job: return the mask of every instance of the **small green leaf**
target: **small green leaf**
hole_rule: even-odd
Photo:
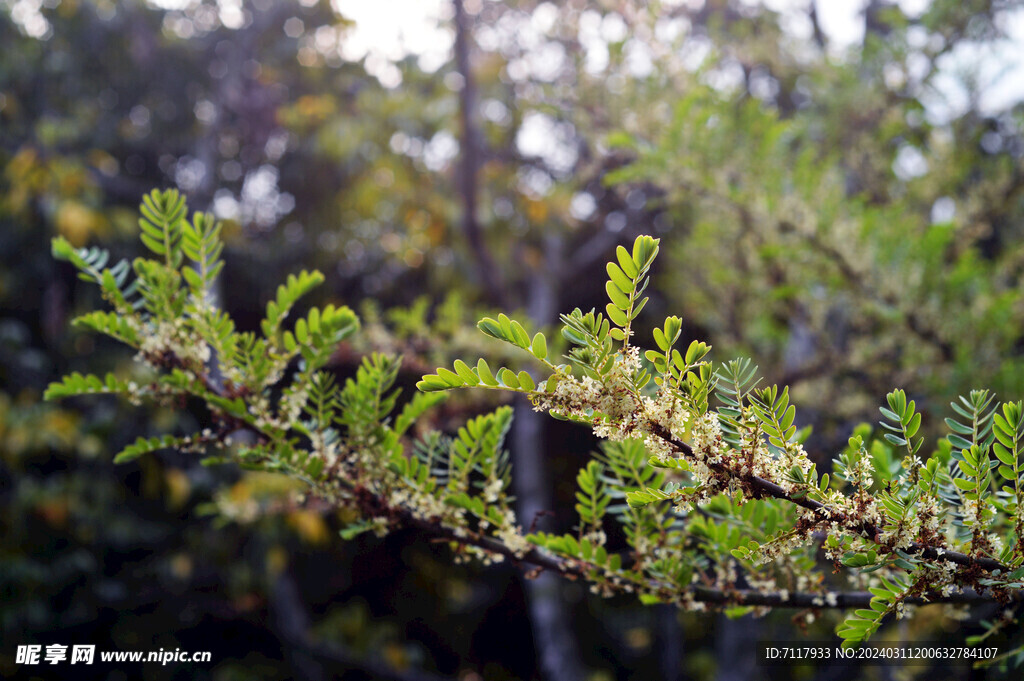
[[[485,360],[482,358],[478,360],[477,369],[481,382],[485,385],[491,387],[496,387],[498,383]]]
[[[692,365],[701,360],[710,351],[711,347],[702,342],[694,340],[690,345],[686,351],[685,360],[687,364]]]
[[[918,431],[920,427],[922,419],[921,413],[915,413],[909,420],[906,425],[906,432],[908,437],[913,437]]]
[[[973,491],[975,488],[975,483],[969,480],[962,478],[952,478],[953,482],[956,487],[961,490],[966,491]]]
[[[624,274],[621,268],[614,263],[608,262],[606,268],[607,272],[611,281],[617,286],[622,293],[627,295],[633,291],[634,287],[632,280]]]
[[[607,281],[605,286],[607,295],[613,304],[621,310],[627,310],[630,306],[630,301],[628,296],[619,290],[617,286],[611,281]]]
[[[533,391],[536,389],[536,385],[529,373],[524,370],[518,373],[518,380],[520,385],[524,390]]]
[[[520,385],[515,373],[507,368],[502,368],[499,372],[499,377],[502,383],[507,387],[514,389],[519,389]]]
[[[114,464],[126,463],[134,460],[145,454],[160,450],[179,446],[184,440],[168,435],[150,438],[139,437],[133,444],[126,447],[114,457]]]
[[[781,421],[780,425],[784,431],[788,430],[792,425],[795,419],[795,405],[790,405],[786,411]]]
[[[480,330],[487,335],[500,340],[506,340],[506,338],[499,323],[493,319],[488,317],[485,317],[479,321],[477,325]]]
[[[636,277],[639,271],[628,251],[623,246],[619,245],[616,250],[616,257],[620,267],[627,277],[632,279]]]
[[[515,344],[524,349],[530,349],[530,339],[526,331],[518,321],[511,320],[510,323],[512,334]]]
[[[479,384],[480,380],[465,363],[460,358],[454,361],[454,367],[459,377],[469,386],[475,386]]]
[[[606,307],[606,312],[609,318],[613,322],[620,327],[624,327],[627,325],[628,321],[626,314],[612,303],[608,303]]]
[[[442,367],[437,369],[437,375],[452,387],[462,387],[466,383],[455,373]]]
[[[663,331],[656,327],[653,330],[652,334],[656,344],[663,352],[667,352],[670,346],[669,342]]]
[[[417,389],[423,392],[430,392],[446,390],[452,387],[450,384],[437,375],[424,375],[420,381],[416,385]]]
[[[636,302],[629,316],[629,320],[631,321],[637,317],[645,307],[648,301],[648,297],[645,297]]]
[[[540,360],[546,360],[547,356],[547,346],[546,339],[543,333],[539,332],[533,338],[531,346],[531,350],[535,357]]]
[[[340,530],[339,534],[343,540],[350,541],[361,534],[365,533],[373,528],[373,523],[369,521],[363,521],[358,523],[348,526]]]
[[[1008,466],[1015,466],[1016,462],[1011,452],[1000,443],[996,442],[993,446],[993,449],[999,461]]]

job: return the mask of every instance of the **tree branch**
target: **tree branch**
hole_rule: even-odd
[[[718,606],[741,605],[801,609],[841,609],[870,607],[871,592],[845,592],[841,591],[809,592],[762,591],[754,589],[717,589],[694,584],[687,589],[693,601]],[[426,536],[448,540],[458,544],[474,546],[504,557],[518,565],[530,565],[552,571],[571,579],[585,579],[595,570],[600,571],[603,567],[576,560],[565,559],[536,548],[519,557],[513,550],[500,541],[477,533],[462,533],[432,521],[417,517],[404,509],[394,508],[392,514],[401,525],[418,530]],[[992,603],[993,599],[970,590],[944,595],[932,591],[919,597],[906,598],[904,602],[915,605],[942,604],[969,604]]]
[[[505,557],[516,563],[525,563],[549,570],[572,579],[586,578],[594,572],[606,571],[605,567],[577,559],[567,560],[536,548],[520,556],[502,541],[461,528],[457,531],[436,521],[419,517],[406,508],[391,506],[387,499],[342,479],[335,479],[333,485],[350,493],[367,517],[386,516],[399,525],[418,529],[427,535],[482,549]],[[864,592],[768,592],[746,589],[724,590],[695,585],[685,591],[693,601],[717,605],[742,605],[801,608],[816,607],[869,607],[871,594]],[[755,475],[740,475],[723,463],[709,464],[711,469],[742,482],[754,498],[776,498],[816,512],[824,510],[827,517],[844,517],[825,504],[805,497],[795,498],[781,486]],[[915,542],[902,549],[906,553],[917,554],[928,560],[943,560],[971,569],[1009,572],[1009,567],[996,560],[928,546]],[[905,599],[908,604],[945,603],[959,604],[993,602],[993,598],[965,590],[947,595],[930,591],[920,597]],[[693,447],[670,433],[663,425],[651,423],[652,432],[686,457],[694,458]],[[846,525],[848,530],[874,541],[881,529],[869,522],[853,522]],[[681,595],[678,589],[638,577],[645,586],[655,585],[670,600]],[[205,386],[211,393],[223,394],[214,385],[204,380]],[[249,429],[253,427],[235,421],[236,425]],[[622,573],[612,572],[616,576],[622,578]]]
[[[754,475],[739,475],[725,464],[707,464],[713,470],[725,474],[746,484],[756,497],[762,498],[767,497],[783,500],[813,511],[827,511],[827,517],[841,517],[842,515],[825,504],[805,497],[795,498],[779,485]],[[1009,567],[994,559],[983,557],[978,557],[928,546],[915,542],[902,549],[907,553],[920,555],[928,560],[943,560],[969,568],[980,568],[989,572],[997,570],[1005,572],[1009,571]],[[654,433],[681,453],[690,458],[694,457],[694,451],[689,444],[672,435],[668,430],[659,424],[652,424]],[[875,524],[867,522],[854,522],[847,525],[847,529],[861,536],[877,541],[875,537],[882,532]]]

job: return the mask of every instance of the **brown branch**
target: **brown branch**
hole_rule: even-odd
[[[779,485],[754,475],[742,475],[737,473],[724,463],[708,464],[711,469],[724,474],[745,484],[750,491],[758,498],[770,497],[786,501],[815,512],[824,511],[823,517],[843,517],[841,513],[822,503],[804,496],[796,498]],[[1009,568],[999,561],[989,558],[972,556],[958,552],[942,550],[915,542],[902,549],[906,553],[919,555],[928,560],[944,560],[968,568],[980,568],[989,572],[997,570],[1008,572]],[[688,457],[693,458],[694,454],[693,448],[687,443],[675,437],[665,428],[658,424],[652,424],[654,434]],[[847,524],[847,529],[874,542],[881,531],[875,524],[864,521],[854,521]]]
[[[823,31],[818,14],[815,0],[810,0],[808,4],[807,14],[812,24],[814,41],[823,53],[827,47],[827,40]]]
[[[501,541],[472,532],[462,533],[431,520],[421,518],[402,508],[392,508],[392,516],[403,526],[415,529],[430,537],[445,539],[458,544],[472,546],[503,556],[519,566],[530,565],[551,571],[572,579],[587,579],[594,570],[601,571],[603,567],[583,561],[564,559],[537,548],[519,556]],[[870,607],[872,593],[832,591],[816,593],[812,592],[763,591],[752,589],[718,589],[694,584],[685,591],[694,601],[717,606],[739,605],[802,609],[841,609]],[[906,598],[904,602],[916,605],[939,604],[971,604],[990,603],[994,600],[972,590],[944,595],[932,591],[919,597]],[[665,585],[660,585],[669,597],[680,592]],[[659,585],[655,582],[647,580],[648,584]]]
[[[332,482],[336,489],[348,493],[366,517],[388,517],[396,525],[417,529],[427,535],[478,548],[503,556],[519,566],[524,563],[549,570],[571,579],[587,579],[595,572],[605,572],[608,568],[579,559],[563,559],[536,547],[519,556],[503,542],[465,528],[456,529],[443,525],[439,520],[421,518],[407,508],[391,506],[386,498],[344,478],[334,477]],[[694,585],[682,590],[645,577],[632,577],[634,581],[671,601],[687,599],[714,605],[742,605],[787,608],[843,608],[870,607],[871,594],[867,592],[771,592],[740,588],[723,589]],[[843,516],[824,504],[804,497],[796,498],[780,486],[757,476],[739,474],[720,462],[709,467],[743,483],[756,498],[777,498],[813,511],[826,510],[825,516]],[[931,560],[945,560],[967,568],[1009,571],[1006,565],[989,558],[969,556],[955,551],[942,551],[915,543],[904,550]],[[987,603],[996,599],[967,590],[945,595],[931,591],[904,599],[905,603],[922,605],[936,603],[958,604]],[[652,424],[653,432],[686,457],[695,457],[692,446],[676,437],[660,424]],[[847,525],[847,529],[873,540],[880,532],[873,523],[857,522]],[[224,396],[232,393],[212,383],[204,372],[198,376],[204,388],[212,394]],[[228,414],[223,414],[233,426],[254,431],[259,436],[265,436],[260,430]],[[630,576],[618,571],[610,571],[610,576],[630,580]],[[1018,590],[1011,597],[1020,598]]]
[[[635,582],[670,601],[688,600],[716,606],[750,606],[803,609],[838,609],[870,607],[872,593],[835,591],[818,592],[763,591],[745,588],[721,589],[698,585],[692,585],[682,590],[646,577],[633,577],[584,560],[561,558],[539,548],[533,548],[520,556],[503,542],[466,528],[454,529],[443,524],[437,519],[425,519],[402,507],[391,506],[386,498],[346,479],[335,477],[332,481],[336,488],[350,495],[364,515],[370,517],[388,517],[395,526],[412,528],[428,536],[482,549],[490,553],[503,556],[517,566],[529,565],[548,570],[567,578],[588,580],[594,573],[605,572],[611,577]],[[712,464],[712,468],[744,482],[757,496],[781,499],[815,511],[828,508],[823,504],[806,498],[794,498],[780,486],[756,476],[739,476],[723,464]],[[979,567],[986,570],[1007,570],[1006,566],[991,559],[968,556],[957,552],[947,551],[940,555],[935,548],[912,544],[905,552],[920,554],[927,559],[942,559],[968,567]],[[994,603],[994,598],[969,590],[944,595],[933,591],[903,599],[909,605]],[[655,423],[655,434],[669,443],[678,451],[692,458],[694,448]],[[848,528],[872,538],[879,532],[871,523],[860,523]],[[204,380],[204,385],[211,393],[225,395],[224,391]],[[248,424],[239,424],[236,419],[235,425],[263,434]],[[1012,597],[1019,599],[1019,592],[1013,592]]]
[[[370,516],[381,515],[390,516],[402,525],[419,529],[430,535],[481,548],[517,562],[526,562],[571,578],[585,577],[593,570],[602,567],[579,561],[570,562],[536,548],[519,557],[505,544],[495,539],[463,530],[464,535],[435,521],[419,518],[407,509],[390,506],[385,498],[342,479],[335,479],[335,484],[352,495],[365,513]],[[739,589],[726,591],[694,586],[688,590],[695,601],[718,604],[728,603],[782,607],[812,607],[805,601],[814,599],[821,594],[808,593],[785,595],[781,593]],[[827,505],[804,496],[796,498],[779,485],[758,476],[738,474],[724,463],[709,464],[710,468],[742,482],[756,498],[774,498],[786,501],[815,512],[825,510],[824,517],[844,517]],[[942,550],[915,542],[901,550],[907,553],[920,555],[927,560],[943,560],[968,568],[1008,572],[1009,568],[999,561],[989,558],[972,556],[954,551]],[[669,430],[659,424],[652,423],[652,432],[691,460],[695,456],[692,446],[671,434]],[[931,594],[920,602],[963,603],[993,600],[980,595],[964,600],[958,600],[970,592],[946,595]],[[874,541],[881,531],[875,524],[864,521],[846,524],[848,530]],[[223,391],[211,384],[205,375],[200,374],[204,387],[212,393],[223,395]],[[838,602],[847,602],[857,592],[832,592]],[[250,424],[242,424],[230,416],[236,425],[251,429]],[[868,598],[862,604],[867,607],[871,594],[862,594]]]

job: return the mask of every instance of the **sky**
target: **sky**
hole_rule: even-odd
[[[426,71],[434,71],[446,62],[453,42],[450,0],[330,0],[337,12],[354,22],[354,27],[342,35],[315,35],[311,49],[320,47],[322,42],[339,42],[341,59],[355,61],[364,59],[367,70],[387,86],[398,86],[402,78],[394,63],[412,53]],[[1024,99],[1024,9],[1013,9],[1003,13],[1007,40],[983,44],[962,43],[939,63],[941,75],[934,80],[937,90],[924,98],[930,120],[941,124],[963,113],[970,103],[960,75],[971,74],[980,87],[979,109],[986,114],[995,114]],[[811,27],[805,12],[809,2],[815,2],[821,26],[828,38],[831,54],[839,59],[845,50],[863,38],[863,20],[859,17],[868,0],[741,0],[752,5],[762,4],[784,15],[784,27],[799,37],[809,37]],[[29,35],[46,39],[50,27],[41,10],[58,5],[61,0],[0,0],[0,5],[6,5],[16,23]],[[603,60],[601,42],[618,38],[615,30],[625,30],[606,18],[590,35],[589,65],[599,71]],[[545,53],[540,41],[537,50],[529,54],[525,62],[509,64],[510,72],[528,72],[535,77],[546,66],[557,62],[559,55]],[[217,16],[213,19],[229,27],[239,27],[244,20],[241,0],[216,0]],[[898,0],[899,7],[910,17],[921,16],[932,0]],[[148,0],[151,4],[167,9],[183,10],[195,5],[199,0]],[[641,71],[649,61],[641,45],[629,55],[634,66]],[[546,12],[543,2],[531,20],[540,30],[553,12]],[[666,5],[689,5],[696,9],[703,5],[703,0],[661,0]],[[465,0],[465,5],[471,13],[475,6],[496,0]],[[301,20],[283,28],[301,31]],[[690,49],[694,59],[701,59],[701,48]],[[921,34],[920,41],[928,41],[928,35]],[[309,5],[317,0],[298,0]],[[477,40],[485,37],[480,31]]]
[[[367,57],[367,68],[385,83],[397,85],[398,73],[388,68],[395,61],[409,54],[419,55],[421,65],[428,70],[444,63],[452,40],[451,31],[446,25],[450,20],[450,2],[446,0],[331,0],[335,9],[355,22],[355,28],[346,35],[343,48],[345,58],[355,60]],[[959,82],[958,74],[975,73],[982,92],[978,105],[985,114],[996,113],[1024,99],[1024,9],[1005,12],[1006,41],[983,45],[964,43],[939,63],[942,74],[936,81],[939,91],[926,99],[932,122],[941,123],[962,114],[969,104],[967,92]],[[820,24],[828,38],[831,53],[838,58],[849,47],[862,41],[864,28],[861,14],[867,0],[813,0],[816,4]],[[811,28],[805,10],[808,0],[744,0],[753,5],[763,4],[788,16],[787,29],[803,37],[809,37]],[[898,0],[901,11],[912,17],[921,16],[932,0]],[[606,21],[595,36],[600,39],[616,39],[615,27]],[[664,4],[688,4],[700,7],[702,0],[663,0]],[[491,0],[466,0],[469,6]],[[926,42],[927,36],[922,34],[919,39]]]

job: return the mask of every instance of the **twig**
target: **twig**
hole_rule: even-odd
[[[804,496],[795,498],[779,485],[754,475],[739,475],[725,464],[708,464],[711,469],[728,475],[745,483],[758,497],[769,497],[787,501],[812,511],[826,511],[828,517],[838,517],[842,515],[827,505]],[[928,560],[945,560],[968,568],[979,567],[989,572],[997,570],[1007,572],[1010,568],[999,561],[989,558],[972,556],[954,551],[941,550],[914,542],[901,550],[907,553],[920,555]],[[692,458],[694,454],[692,447],[687,443],[677,438],[662,426],[654,423],[653,428],[655,434],[686,456]],[[875,524],[864,521],[849,524],[847,528],[855,533],[873,540],[881,531]]]

